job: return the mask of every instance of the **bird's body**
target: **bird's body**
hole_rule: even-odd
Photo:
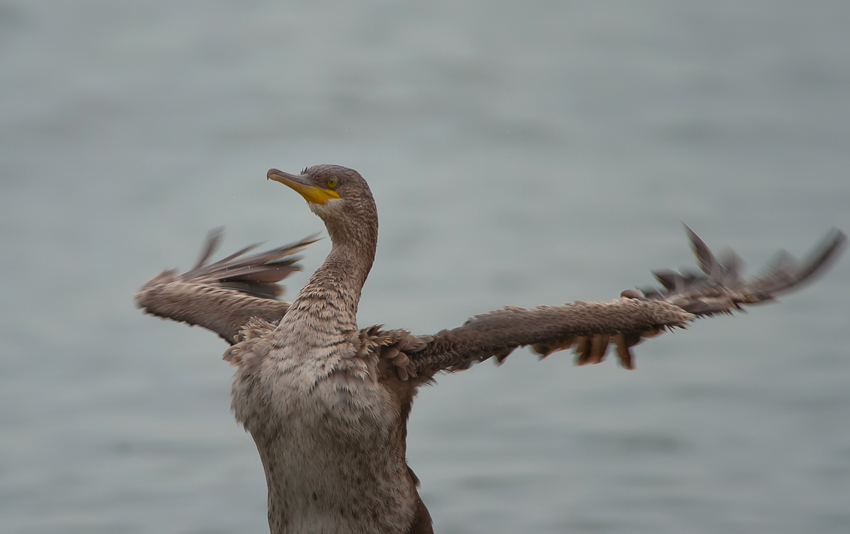
[[[375,379],[377,372],[375,363],[357,357],[357,347],[344,335],[327,337],[331,345],[305,349],[300,338],[277,331],[254,350],[237,369],[233,387],[233,407],[237,418],[254,437],[267,476],[269,516],[272,532],[406,532],[398,527],[411,524],[417,500],[416,488],[405,463],[404,422],[399,402],[386,387]]]
[[[420,502],[412,474],[406,464],[406,423],[414,388],[396,379],[394,389],[387,380],[379,380],[378,358],[367,352],[362,353],[356,318],[361,289],[370,271],[377,244],[377,212],[366,182],[352,171],[346,173],[347,182],[359,186],[358,202],[342,207],[342,200],[334,197],[321,204],[313,204],[313,210],[330,220],[333,249],[324,263],[310,278],[275,329],[268,332],[243,353],[233,382],[232,407],[236,417],[253,436],[266,472],[269,495],[269,520],[272,532],[409,533]]]
[[[456,371],[495,356],[500,361],[518,346],[529,345],[542,355],[574,346],[581,364],[601,362],[611,341],[624,367],[632,368],[631,345],[668,328],[681,327],[696,316],[710,316],[769,299],[811,277],[834,257],[846,238],[838,231],[802,265],[779,262],[771,271],[747,284],[739,279],[736,259],[720,263],[692,232],[691,239],[705,276],[656,273],[665,291],[625,292],[625,298],[606,303],[578,303],[533,309],[509,308],[474,317],[461,327],[431,336],[415,336],[406,331],[358,327],[356,317],[361,290],[371,268],[377,244],[377,211],[369,188],[357,172],[342,167],[320,164],[296,176],[271,169],[268,176],[297,190],[325,223],[333,244],[329,256],[289,305],[270,299],[280,293],[276,283],[294,269],[290,254],[312,241],[307,241],[238,260],[247,249],[209,266],[204,265],[218,239],[212,239],[196,268],[181,276],[169,270],[145,285],[135,298],[150,313],[208,327],[232,344],[224,359],[237,367],[232,386],[232,408],[238,420],[254,438],[267,478],[269,523],[272,534],[325,532],[366,533],[431,533],[431,519],[417,492],[418,481],[406,464],[406,424],[416,390],[440,371]]]

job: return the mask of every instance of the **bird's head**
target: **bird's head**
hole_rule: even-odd
[[[323,220],[334,244],[343,244],[353,240],[362,244],[370,242],[374,245],[377,240],[377,212],[372,194],[366,182],[357,171],[342,166],[322,164],[306,168],[299,174],[291,174],[275,169],[270,169],[267,174],[267,178],[282,183],[295,190],[305,198],[311,210]]]

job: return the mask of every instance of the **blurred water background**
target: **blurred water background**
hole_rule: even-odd
[[[264,178],[269,166],[294,171],[320,162],[357,168],[370,183],[379,206],[382,230],[376,264],[363,295],[359,322],[431,333],[505,304],[532,305],[615,298],[622,289],[651,282],[649,269],[693,264],[679,221],[686,222],[712,246],[732,245],[755,268],[782,246],[802,255],[833,225],[850,231],[850,2],[754,1],[547,2],[543,1],[363,2],[4,0],[0,2],[0,315],[0,521],[4,533],[214,533],[266,531],[264,478],[254,445],[229,414],[230,368],[219,359],[225,344],[208,332],[142,315],[131,302],[135,289],[164,268],[190,266],[208,229],[227,226],[226,251],[260,240],[279,245],[323,228],[296,194]],[[613,363],[577,369],[566,352],[541,361],[520,350],[501,367],[485,363],[421,391],[410,422],[409,457],[438,532],[713,533],[850,533],[850,312],[850,260],[845,258],[817,284],[744,316],[705,321],[637,347],[637,371],[627,372]],[[290,297],[330,249],[326,239],[308,250]]]

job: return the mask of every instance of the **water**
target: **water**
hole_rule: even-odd
[[[688,222],[710,245],[732,245],[755,267],[783,246],[801,255],[832,225],[850,230],[850,34],[846,31],[850,5],[840,2],[571,2],[359,3],[26,1],[0,2],[0,229],[1,233],[0,516],[4,532],[203,533],[266,530],[264,479],[253,443],[229,415],[230,369],[218,359],[225,346],[210,333],[140,315],[131,302],[134,289],[165,267],[189,267],[208,228],[226,224],[228,250],[257,240],[284,243],[316,231],[321,225],[295,194],[263,179],[269,166],[290,170],[325,161],[357,168],[369,180],[379,206],[382,227],[377,262],[363,295],[360,324],[383,323],[427,334],[500,306],[614,298],[623,288],[649,283],[648,269],[691,263],[679,221]],[[845,344],[850,263],[845,257],[825,278],[804,291],[735,319],[719,318],[638,346],[636,372],[625,372],[613,363],[576,369],[566,353],[541,362],[520,350],[501,367],[485,363],[421,391],[410,422],[409,457],[439,532],[715,533],[719,532],[834,533],[850,531],[850,359]],[[306,252],[305,272],[318,266],[329,246],[326,239]],[[293,278],[290,296],[307,274]]]

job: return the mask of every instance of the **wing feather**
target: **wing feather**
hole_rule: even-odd
[[[290,305],[275,298],[283,295],[283,287],[278,283],[300,268],[297,263],[301,258],[294,255],[318,238],[313,235],[294,243],[252,255],[245,255],[260,245],[250,245],[214,263],[208,263],[222,241],[222,229],[215,229],[207,235],[197,265],[182,275],[173,270],[165,271],[145,284],[135,296],[136,304],[145,311],[157,316],[204,327],[216,333],[232,345],[237,342],[240,331],[252,317],[274,324],[281,319]]]

